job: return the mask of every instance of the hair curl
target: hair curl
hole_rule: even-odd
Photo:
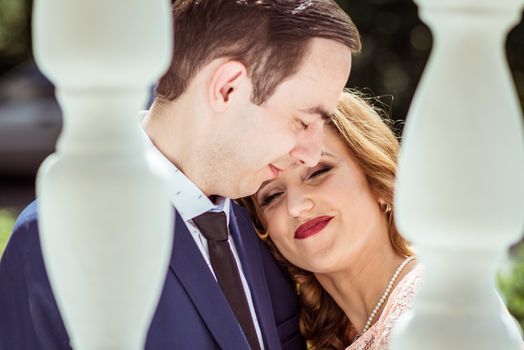
[[[386,121],[381,118],[379,111],[370,104],[356,91],[345,91],[341,95],[338,105],[328,125],[346,145],[362,170],[372,190],[377,197],[381,197],[392,206],[399,143]],[[253,219],[257,233],[267,246],[274,258],[288,270],[292,279],[296,283],[300,306],[300,331],[313,349],[343,349],[350,344],[355,332],[347,316],[320,284],[313,273],[301,269],[287,261],[276,248],[268,235],[266,223],[261,209],[254,195],[241,199],[241,203],[248,209]],[[396,227],[393,216],[393,211],[386,213],[388,221],[388,234],[393,250],[400,256],[408,256],[412,255],[408,242],[401,236]]]

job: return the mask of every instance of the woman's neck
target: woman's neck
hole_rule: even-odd
[[[366,251],[361,251],[360,253],[345,270],[327,274],[315,274],[319,282],[322,286],[333,298],[349,319],[351,323],[358,333],[362,331],[372,311],[375,307],[386,289],[388,284],[396,270],[405,259],[395,253],[388,242],[387,246],[379,247],[374,247],[374,252]],[[398,277],[393,287],[413,268],[413,264],[409,263],[403,270]],[[386,303],[384,303],[376,315],[374,321],[378,319]]]

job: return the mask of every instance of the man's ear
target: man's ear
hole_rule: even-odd
[[[227,61],[218,67],[213,74],[210,86],[209,97],[212,108],[217,112],[221,112],[226,109],[231,98],[234,94],[238,94],[239,89],[245,81],[244,79],[247,77],[247,71],[245,66],[241,63],[237,61]]]

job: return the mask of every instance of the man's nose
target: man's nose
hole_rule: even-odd
[[[324,123],[312,125],[300,136],[296,146],[291,150],[290,154],[293,159],[300,164],[308,167],[312,167],[316,165],[319,161],[321,156],[321,152],[323,137],[323,127]]]

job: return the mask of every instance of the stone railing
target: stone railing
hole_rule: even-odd
[[[44,162],[38,174],[37,191],[40,201],[40,227],[45,264],[74,349],[143,349],[147,329],[156,306],[165,276],[172,241],[172,212],[160,173],[147,156],[135,115],[145,101],[148,88],[169,64],[172,45],[169,2],[162,0],[35,0],[34,31],[35,57],[40,68],[56,85],[58,98],[64,113],[64,128],[57,145],[57,151]],[[417,0],[421,16],[433,30],[435,47],[408,116],[400,161],[396,207],[397,220],[401,229],[414,243],[421,261],[426,265],[424,285],[417,298],[414,311],[404,318],[395,330],[392,347],[397,350],[424,349],[519,349],[517,332],[501,309],[501,303],[495,291],[494,280],[496,263],[511,243],[519,238],[524,223],[524,142],[522,117],[503,51],[506,33],[520,17],[523,0]]]
[[[425,279],[413,310],[396,328],[392,345],[394,350],[481,349],[521,349],[520,336],[508,313],[504,312],[495,288],[495,274],[498,263],[511,243],[518,240],[524,225],[524,137],[521,111],[504,53],[506,33],[520,20],[523,0],[416,0],[421,18],[431,27],[434,37],[434,47],[428,64],[414,98],[404,131],[396,194],[396,219],[400,229],[414,244],[420,259],[425,266]]]
[[[137,122],[137,114],[146,102],[150,87],[170,64],[172,51],[172,20],[168,0],[36,0],[34,4],[34,53],[38,66],[56,86],[56,92],[64,117],[64,127],[57,144],[57,152],[45,160],[37,176],[40,217],[39,224],[43,254],[50,281],[73,347],[77,349],[140,349],[144,347],[147,331],[160,297],[172,248],[173,228],[173,210],[169,201],[162,172],[147,152],[143,134]]]

